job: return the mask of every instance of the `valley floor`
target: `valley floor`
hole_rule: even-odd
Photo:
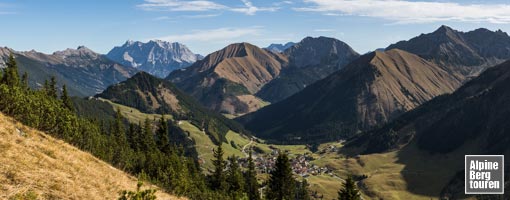
[[[306,145],[279,145],[267,144],[262,140],[245,136],[229,130],[226,136],[227,142],[221,144],[225,152],[225,157],[235,155],[242,159],[239,164],[243,165],[243,158],[246,158],[246,148],[253,148],[256,167],[259,173],[259,181],[264,182],[268,177],[268,170],[276,157],[278,150],[287,151],[292,161],[292,166],[296,175],[301,178],[306,178],[313,193],[315,192],[324,199],[332,199],[337,198],[337,192],[342,187],[343,179],[349,174],[363,178],[359,178],[358,184],[365,199],[427,199],[437,199],[441,190],[455,173],[450,166],[463,167],[463,153],[455,153],[445,156],[433,155],[419,150],[413,145],[398,151],[388,153],[364,155],[352,157],[339,153],[344,141],[333,142],[321,144],[314,153]],[[213,168],[211,161],[213,157],[212,150],[217,147],[211,140],[206,133],[187,121],[179,121],[178,125],[195,141],[200,163],[206,174]],[[134,115],[126,115],[131,121],[136,123],[142,119],[156,117],[150,114],[144,114],[135,109],[112,103],[115,108],[120,108],[123,113],[138,113]],[[436,160],[433,164],[428,160]]]

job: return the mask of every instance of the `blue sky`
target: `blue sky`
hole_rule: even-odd
[[[510,31],[510,3],[506,0],[477,1],[473,0],[352,0],[0,0],[0,46],[7,46],[21,51],[33,49],[47,53],[68,48],[75,48],[80,45],[84,45],[100,53],[106,53],[115,46],[122,45],[127,39],[145,41],[152,39],[159,39],[186,44],[193,52],[207,54],[235,42],[249,42],[262,47],[274,43],[297,42],[307,36],[326,36],[338,38],[352,46],[356,51],[363,53],[402,40],[433,31],[443,24],[462,31],[466,31],[481,27],[497,30]]]

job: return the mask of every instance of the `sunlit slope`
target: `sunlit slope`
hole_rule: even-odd
[[[62,141],[27,127],[0,113],[0,153],[0,199],[6,199],[23,196],[37,196],[37,199],[114,199],[118,198],[118,192],[124,190],[135,190],[137,179],[82,151]],[[158,190],[157,194],[158,199],[179,199]]]

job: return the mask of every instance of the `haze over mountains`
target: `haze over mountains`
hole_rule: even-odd
[[[176,42],[172,43],[159,40],[152,40],[146,43],[135,41],[128,41],[124,44],[122,46],[114,47],[106,56],[112,60],[117,62],[123,65],[132,67],[142,71],[144,71],[161,78],[168,76],[168,74],[174,70],[187,67],[203,57],[192,52],[184,45]]]
[[[272,102],[277,102],[297,92],[308,85],[324,77],[337,70],[359,56],[348,45],[335,39],[326,37],[314,38],[308,37],[281,54],[262,49],[248,43],[233,44],[219,51],[212,53],[188,68],[172,72],[167,79],[177,84],[179,88],[192,95],[209,108],[224,113],[238,115],[254,111],[260,108],[265,103],[261,100]]]

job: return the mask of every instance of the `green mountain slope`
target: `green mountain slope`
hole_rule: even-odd
[[[95,96],[97,97],[104,98],[116,103],[139,109],[141,112],[163,114],[171,114],[177,120],[188,120],[198,127],[204,129],[215,142],[220,142],[225,140],[225,135],[229,130],[233,130],[237,132],[246,132],[239,124],[207,109],[201,106],[198,102],[175,87],[171,82],[160,79],[144,72],[140,72],[124,82],[109,87],[102,93]]]

